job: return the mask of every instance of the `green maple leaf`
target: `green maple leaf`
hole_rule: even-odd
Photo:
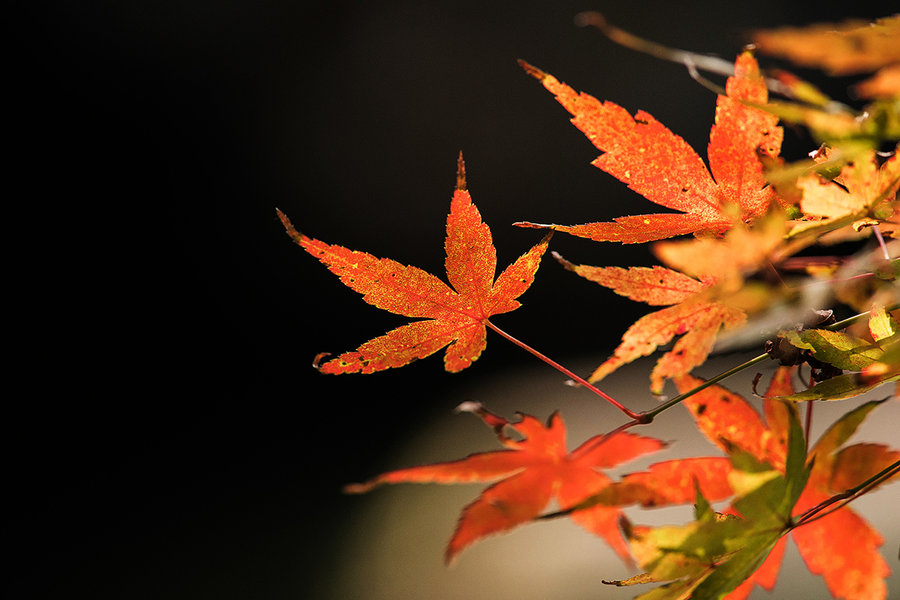
[[[623,527],[637,561],[647,572],[639,577],[614,583],[621,585],[648,582],[666,582],[662,586],[639,596],[638,600],[720,599],[733,590],[751,575],[765,559],[789,526],[792,511],[806,484],[810,471],[806,463],[805,443],[801,427],[795,411],[788,411],[787,454],[783,471],[733,444],[728,444],[732,469],[727,479],[737,495],[733,505],[742,517],[714,512],[698,488],[694,522],[683,526],[637,527],[623,521]]]
[[[884,307],[872,310],[869,322],[869,332],[873,342],[847,333],[823,329],[787,330],[779,333],[779,337],[801,350],[807,351],[817,360],[850,372],[827,379],[804,391],[780,396],[781,399],[795,401],[826,400],[840,400],[857,396],[884,384],[900,380],[900,325]]]

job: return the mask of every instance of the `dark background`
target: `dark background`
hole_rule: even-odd
[[[34,596],[62,597],[77,589],[94,598],[303,598],[329,573],[341,542],[341,516],[353,511],[355,498],[341,496],[340,486],[390,467],[382,458],[419,424],[467,399],[454,394],[454,386],[532,359],[493,335],[481,360],[464,374],[445,374],[439,357],[373,376],[325,377],[309,367],[315,353],[346,351],[404,321],[367,305],[285,236],[273,209],[280,206],[307,235],[414,264],[443,277],[443,235],[459,150],[465,153],[470,191],[494,233],[501,269],[538,240],[540,232],[509,227],[514,220],[578,223],[657,209],[587,163],[597,154],[550,95],[515,64],[521,57],[580,89],[633,110],[644,108],[703,152],[716,100],[679,66],[637,54],[572,23],[577,11],[599,8],[614,23],[659,43],[733,58],[751,28],[812,22],[808,7],[782,2],[332,2],[153,1],[54,4],[11,24],[21,41],[12,60],[12,179],[7,238],[18,240],[9,255],[11,379],[25,383],[7,397],[6,442],[10,528],[21,565],[12,585]],[[496,323],[554,358],[604,357],[642,307],[579,282],[548,260],[518,312],[496,318]],[[552,246],[574,261],[596,264],[650,264],[647,249],[595,244],[559,235]],[[805,153],[810,141],[789,133],[785,152]],[[889,13],[867,4],[865,18]]]

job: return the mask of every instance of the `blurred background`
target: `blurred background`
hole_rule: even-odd
[[[477,494],[477,487],[400,489],[343,497],[340,486],[392,468],[494,448],[488,430],[470,417],[450,414],[457,403],[474,399],[509,417],[518,409],[545,418],[555,409],[586,415],[571,444],[622,422],[615,412],[563,384],[559,375],[493,335],[480,361],[461,375],[446,374],[439,356],[374,376],[325,377],[309,367],[317,352],[342,352],[406,321],[369,306],[286,237],[274,211],[278,206],[308,235],[421,267],[443,277],[443,233],[460,149],[465,153],[469,190],[493,232],[501,269],[540,239],[540,232],[509,227],[516,220],[578,224],[656,208],[589,164],[597,153],[550,95],[515,63],[521,58],[602,99],[649,112],[704,153],[716,97],[690,79],[684,68],[614,45],[595,30],[575,27],[573,17],[582,10],[601,10],[612,23],[659,43],[733,59],[753,28],[886,15],[890,8],[871,3],[812,13],[809,6],[768,0],[728,3],[526,1],[469,2],[97,1],[35,5],[14,26],[18,47],[11,59],[11,239],[12,359],[8,368],[21,385],[8,401],[5,440],[19,581],[30,596],[60,597],[78,589],[95,598],[485,598],[487,575],[469,570],[503,551],[475,548],[450,572],[440,560],[457,512]],[[498,325],[552,357],[586,373],[607,356],[628,324],[646,312],[641,306],[583,282],[547,260],[519,310],[495,319]],[[591,597],[599,579],[628,575],[595,567],[593,552],[607,552],[598,541],[571,527],[576,542],[547,541],[535,527],[507,537],[520,570],[489,577],[495,597],[546,598],[584,576],[589,589],[572,587],[571,597]],[[552,247],[573,261],[602,265],[652,264],[647,248],[604,245],[558,235]],[[646,363],[610,382],[632,407],[647,403]],[[788,131],[784,154],[798,158],[813,147],[802,134]],[[583,548],[581,563],[561,559],[560,548]],[[896,567],[896,534],[885,553]],[[531,551],[548,548],[550,568]],[[669,439],[675,430],[656,426],[654,434]],[[541,586],[523,578],[525,572],[546,578]],[[831,90],[842,99],[848,79]]]

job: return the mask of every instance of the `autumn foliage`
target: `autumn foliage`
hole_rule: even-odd
[[[326,374],[369,373],[403,366],[445,348],[444,365],[450,373],[465,370],[483,353],[489,329],[570,377],[584,393],[594,393],[618,407],[626,418],[571,448],[561,410],[554,410],[546,422],[526,413],[511,421],[472,401],[459,406],[491,427],[501,448],[442,463],[401,468],[346,487],[346,493],[363,493],[386,483],[489,483],[462,511],[444,555],[449,563],[479,539],[549,518],[568,518],[604,540],[624,562],[641,570],[634,577],[609,584],[658,586],[637,597],[656,600],[690,598],[745,599],[755,586],[774,588],[788,536],[793,538],[809,571],[822,577],[833,597],[855,600],[885,599],[889,567],[879,549],[885,540],[849,503],[900,477],[900,450],[878,441],[848,443],[862,422],[886,402],[897,402],[900,376],[900,289],[897,285],[900,165],[899,15],[868,26],[857,23],[755,32],[756,51],[740,51],[716,100],[705,160],[680,137],[643,110],[633,111],[578,91],[537,67],[520,60],[520,66],[554,96],[600,154],[592,164],[665,211],[568,226],[520,221],[516,226],[546,230],[543,238],[499,274],[491,233],[468,193],[461,154],[446,227],[446,282],[421,269],[314,239],[297,231],[282,211],[277,212],[291,238],[373,306],[415,320],[335,357],[318,356],[314,366]],[[656,266],[589,266],[552,254],[560,268],[652,309],[623,331],[620,345],[583,378],[500,329],[491,319],[520,307],[519,299],[532,285],[554,231],[602,242],[650,243]],[[664,460],[667,443],[633,431],[681,403],[691,413],[697,428],[718,450],[709,456]],[[649,394],[660,394],[671,384],[679,394],[650,411],[635,412],[594,385],[622,366],[661,351],[650,373]],[[875,73],[855,93],[867,103],[857,109],[831,99],[789,72],[765,69],[756,53],[778,55],[833,73]],[[692,375],[727,335],[741,334],[759,356],[707,381]],[[694,521],[655,528],[630,522],[622,508],[694,504]],[[853,405],[815,441],[809,439],[814,402],[850,400],[875,389],[880,397]],[[779,364],[760,394],[755,387],[739,395],[719,384],[726,376],[764,362]],[[783,124],[805,129],[822,144],[806,157],[782,157]],[[643,470],[612,477],[604,471],[653,452],[663,458]],[[639,49],[641,44],[595,16],[583,20]],[[767,337],[746,332],[754,318],[775,328]],[[802,292],[811,285],[825,286],[829,293],[811,297]],[[711,502],[726,502],[718,513]]]
[[[735,223],[762,216],[775,198],[774,190],[766,185],[759,154],[772,158],[779,155],[782,137],[777,117],[752,107],[748,103],[765,104],[768,92],[752,54],[744,52],[736,61],[734,76],[728,79],[725,96],[719,96],[708,150],[709,170],[697,153],[683,140],[647,113],[638,110],[634,115],[612,102],[601,102],[589,95],[575,91],[552,76],[524,62],[522,67],[542,83],[574,117],[572,121],[603,154],[591,164],[615,177],[652,202],[681,212],[618,217],[613,223],[594,223],[571,226],[545,225],[523,222],[519,226],[547,227],[598,241],[638,243],[698,232],[721,232],[730,229]]]
[[[295,230],[285,214],[279,211],[279,215],[289,233],[299,244],[341,278],[342,282],[363,295],[365,301],[385,310],[408,317],[429,319],[412,323],[365,343],[354,352],[345,353],[320,366],[324,373],[372,372],[405,365],[414,360],[428,356],[446,346],[445,363],[447,371],[456,372],[467,367],[480,356],[486,345],[486,324],[491,316],[515,310],[521,305],[515,299],[528,289],[548,244],[549,236],[512,264],[494,281],[497,259],[490,232],[466,190],[464,164],[460,154],[456,189],[452,199],[445,244],[447,277],[453,289],[436,277],[420,269],[326,243],[304,236]]]

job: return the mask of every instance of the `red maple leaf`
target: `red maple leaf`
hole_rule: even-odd
[[[737,57],[734,75],[727,80],[725,96],[719,96],[708,149],[709,171],[700,157],[687,143],[645,112],[639,111],[634,115],[612,102],[602,102],[585,93],[578,93],[552,76],[524,62],[521,66],[542,83],[574,117],[572,121],[603,154],[591,163],[615,177],[652,202],[682,212],[626,216],[607,222],[568,226],[519,222],[518,226],[550,228],[599,241],[639,243],[702,231],[720,232],[731,228],[735,223],[762,216],[776,196],[765,180],[759,154],[775,159],[779,152],[783,135],[777,117],[743,103],[766,104],[767,90],[755,59],[748,51]]]
[[[547,237],[511,265],[494,281],[497,260],[490,230],[483,221],[466,188],[464,164],[460,153],[458,164],[457,187],[452,197],[445,244],[447,277],[452,288],[433,275],[418,268],[310,238],[298,232],[279,209],[278,214],[291,238],[330,269],[347,286],[362,294],[365,301],[390,312],[409,317],[426,319],[402,326],[367,342],[354,351],[342,354],[318,367],[322,372],[334,374],[356,372],[368,373],[405,365],[414,360],[428,356],[448,345],[444,359],[446,371],[457,372],[471,365],[486,347],[486,325],[489,317],[514,310],[521,305],[516,299],[529,288],[549,241]]]
[[[449,563],[467,546],[486,536],[507,531],[538,517],[554,497],[560,507],[571,507],[611,485],[611,479],[600,471],[663,448],[665,443],[656,439],[621,431],[605,439],[601,436],[593,437],[571,452],[567,452],[566,429],[561,416],[554,412],[546,426],[530,415],[521,415],[521,422],[511,423],[476,404],[463,409],[477,413],[497,433],[499,441],[508,449],[474,454],[460,460],[397,470],[382,474],[365,483],[348,486],[344,490],[353,493],[365,492],[380,484],[407,482],[463,483],[499,481],[483,491],[479,497],[464,509],[446,551],[445,558]],[[570,517],[587,530],[601,537],[626,561],[630,561],[630,554],[618,526],[621,511],[617,507],[599,504],[591,508],[570,513]],[[519,441],[505,434],[505,428],[525,438]]]
[[[889,573],[889,568],[877,549],[883,542],[879,533],[851,508],[844,506],[822,518],[798,526],[790,532],[810,572],[822,575],[828,588],[835,597],[850,600],[877,600],[886,598],[887,593],[884,579]],[[683,401],[697,422],[699,428],[711,441],[724,448],[732,444],[783,471],[787,453],[788,411],[796,411],[795,404],[773,398],[792,393],[790,368],[780,368],[764,399],[765,423],[745,399],[719,386],[711,386]],[[886,468],[900,457],[900,452],[880,444],[866,443],[843,446],[866,416],[879,403],[869,402],[852,411],[831,426],[810,450],[809,458],[813,463],[811,474],[794,510],[794,518],[836,494],[855,487]],[[744,600],[756,584],[770,590],[776,582],[787,539],[785,535],[754,574],[728,595],[726,600]],[[688,375],[676,380],[680,391],[691,389],[703,382]]]
[[[784,218],[777,213],[758,220],[755,227],[736,226],[719,238],[704,238],[654,243],[653,251],[663,262],[680,270],[661,267],[600,267],[572,264],[554,252],[554,257],[569,270],[635,301],[665,307],[640,318],[627,329],[613,355],[595,369],[588,381],[595,383],[625,364],[652,353],[659,347],[680,336],[671,349],[659,359],[651,374],[651,391],[661,393],[665,380],[686,374],[706,360],[721,330],[736,329],[747,321],[747,311],[755,308],[755,292],[743,285],[746,274],[755,271],[783,246]]]
[[[627,269],[616,267],[598,267],[571,264],[557,257],[567,268],[590,280],[612,289],[618,294],[653,305],[671,305],[642,317],[629,327],[612,356],[594,370],[589,379],[590,383],[598,381],[625,364],[651,353],[677,336],[682,335],[670,351],[661,357],[651,374],[651,389],[656,393],[661,393],[665,379],[687,373],[694,367],[703,363],[712,348],[720,327],[735,328],[746,322],[746,313],[742,310],[714,300],[703,293],[712,286],[712,282],[702,282],[676,271],[662,267],[632,267]]]

